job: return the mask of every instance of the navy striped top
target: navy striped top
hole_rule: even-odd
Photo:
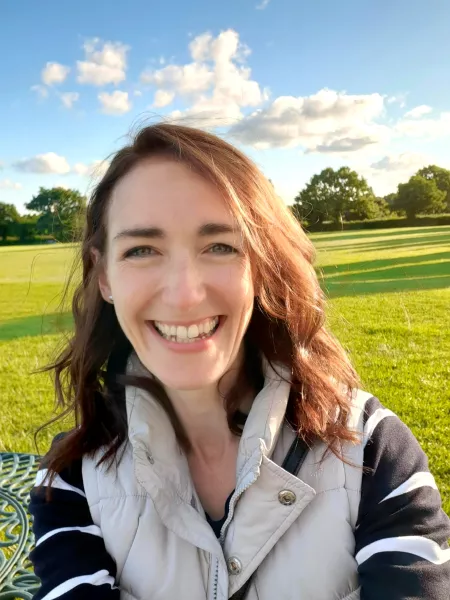
[[[374,397],[366,403],[364,430],[368,440],[364,450],[364,465],[369,468],[363,473],[360,507],[355,533],[356,552],[362,600],[449,600],[450,596],[450,521],[442,509],[440,496],[434,479],[428,468],[427,458],[409,428]],[[115,583],[116,565],[105,549],[101,531],[93,522],[84,492],[81,464],[80,460],[59,474],[54,483],[52,503],[45,503],[45,486],[39,494],[35,488],[31,494],[30,511],[34,518],[34,530],[36,545],[30,556],[36,573],[43,582],[34,600],[120,600],[120,590]],[[45,469],[38,473],[37,485],[44,479]]]

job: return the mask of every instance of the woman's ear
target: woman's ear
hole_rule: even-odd
[[[107,275],[106,270],[105,261],[99,250],[95,248],[91,248],[91,255],[94,267],[97,272],[97,276],[99,289],[101,294],[103,298],[106,302],[111,303],[110,298],[112,294]]]

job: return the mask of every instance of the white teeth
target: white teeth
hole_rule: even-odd
[[[190,339],[198,337],[199,333],[199,329],[197,325],[190,325],[188,329],[187,334]]]
[[[187,328],[184,326],[178,326],[177,329],[177,338],[187,339]]]
[[[160,322],[154,322],[155,326],[162,335],[167,339],[181,343],[190,343],[200,337],[208,337],[218,324],[219,320],[219,316],[199,324],[190,325],[189,327],[183,326],[168,325]]]

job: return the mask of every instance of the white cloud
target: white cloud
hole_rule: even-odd
[[[407,118],[419,118],[433,111],[433,108],[427,105],[420,105],[407,112],[404,116]]]
[[[127,60],[127,52],[130,48],[119,42],[106,42],[102,44],[101,39],[95,38],[84,43],[85,57],[85,61],[77,61],[78,78],[77,79],[79,83],[100,86],[112,83],[117,84],[125,80],[126,76]]]
[[[22,188],[22,186],[20,183],[14,182],[8,179],[2,179],[4,180],[0,180],[0,189],[5,190],[18,190]]]
[[[436,138],[450,135],[450,112],[443,112],[435,118],[403,118],[396,124],[395,128],[396,132],[402,135],[414,137],[423,137]]]
[[[399,153],[388,153],[369,165],[359,162],[353,162],[352,167],[359,173],[365,177],[373,188],[376,194],[383,196],[389,193],[396,191],[399,183],[405,182],[420,169],[425,166],[432,164],[438,164],[445,167],[446,165],[434,157],[426,154],[411,152],[403,152]]]
[[[80,94],[77,92],[68,92],[60,94],[60,97],[63,104],[66,108],[71,109],[73,106],[75,102],[79,100]]]
[[[175,121],[181,122],[182,121],[187,125],[202,127],[218,127],[227,125],[237,122],[243,117],[239,106],[235,103],[219,97],[214,98],[204,97],[200,97],[193,107],[182,111],[178,110],[170,113],[170,117]]]
[[[141,97],[142,95],[142,91],[140,90],[136,90],[135,89],[134,94],[137,97]]]
[[[262,0],[257,6],[256,4],[256,9],[260,10],[264,10],[268,5],[270,2],[270,0]]]
[[[32,85],[31,90],[37,94],[40,98],[47,98],[49,93],[47,88],[45,86],[41,85]]]
[[[384,112],[384,97],[377,93],[365,95],[349,95],[344,92],[323,89],[313,95],[305,97],[282,96],[277,98],[267,107],[254,112],[233,126],[230,131],[231,135],[241,142],[259,148],[288,147],[303,146],[308,152],[337,153],[345,153],[355,151],[387,140],[390,134],[388,127],[375,122]]]
[[[396,171],[407,172],[412,174],[422,167],[430,164],[433,162],[431,158],[424,154],[408,152],[397,154],[389,154],[372,164],[370,166],[372,169],[388,171]]]
[[[70,167],[65,157],[59,155],[50,151],[49,153],[37,155],[35,157],[19,160],[12,165],[19,171],[30,173],[48,174],[49,173],[65,174],[70,171]]]
[[[59,63],[53,62],[47,62],[44,68],[41,73],[41,77],[44,84],[50,86],[54,84],[58,84],[64,82],[67,76],[70,71],[70,68],[66,66]]]
[[[115,115],[120,115],[126,113],[130,111],[132,106],[131,101],[130,103],[128,92],[125,92],[117,90],[109,94],[105,92],[99,93],[98,98],[102,106],[102,112],[106,114]]]
[[[109,162],[102,160],[96,160],[89,164],[80,163],[76,163],[73,168],[73,172],[76,174],[87,177],[99,178],[103,176],[106,172],[109,166]]]
[[[161,69],[144,72],[140,77],[143,82],[157,87],[159,92],[169,92],[192,101],[192,106],[187,110],[174,112],[169,116],[179,119],[198,119],[203,126],[207,120],[216,118],[221,125],[230,120],[234,122],[242,118],[241,107],[257,106],[269,97],[267,90],[262,90],[257,82],[251,79],[251,69],[244,64],[251,50],[239,40],[239,35],[232,29],[222,32],[216,37],[207,32],[195,37],[188,46],[193,61],[183,65],[170,64]]]
[[[142,83],[155,85],[156,87],[182,95],[191,95],[208,89],[211,85],[213,81],[213,75],[209,69],[204,65],[196,63],[191,63],[183,66],[169,65],[161,70],[144,72],[141,76]]]
[[[153,103],[153,107],[160,108],[164,107],[170,104],[173,100],[175,96],[175,92],[169,92],[165,90],[157,90],[155,94]]]
[[[388,105],[389,104],[394,104],[392,103],[398,104],[400,108],[404,108],[406,106],[406,102],[407,94],[403,93],[400,93],[393,96],[387,97],[386,101]]]
[[[190,52],[191,56],[194,61],[203,61],[208,59],[210,46],[213,39],[213,37],[210,32],[206,32],[197,36],[190,42],[189,47]]]

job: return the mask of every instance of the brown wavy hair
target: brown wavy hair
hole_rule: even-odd
[[[103,300],[99,290],[98,278],[105,256],[107,236],[107,212],[112,192],[118,181],[143,160],[162,155],[184,163],[216,186],[229,206],[241,229],[257,281],[257,297],[249,326],[244,338],[246,348],[244,366],[234,386],[224,398],[230,429],[237,434],[241,431],[236,421],[236,413],[245,388],[260,389],[263,381],[259,356],[263,354],[270,363],[282,362],[292,369],[292,380],[286,418],[306,441],[321,440],[339,457],[341,441],[357,442],[357,436],[347,426],[352,390],[359,386],[358,377],[345,351],[325,327],[325,299],[314,268],[315,252],[314,246],[291,211],[277,195],[272,184],[246,155],[219,137],[198,129],[174,124],[163,123],[145,127],[134,136],[130,143],[115,154],[105,174],[94,190],[88,205],[81,245],[82,278],[73,296],[74,333],[55,361],[40,370],[53,371],[57,406],[63,412],[47,424],[74,414],[76,427],[53,444],[45,460],[51,478],[74,461],[105,447],[100,463],[107,460],[110,468],[127,439],[127,423],[124,394],[125,385],[134,385],[149,391],[160,401],[168,413],[181,446],[188,449],[189,441],[162,387],[148,378],[125,375],[126,361],[132,349],[119,324],[113,306]],[[95,249],[101,258],[97,262],[92,258]]]

